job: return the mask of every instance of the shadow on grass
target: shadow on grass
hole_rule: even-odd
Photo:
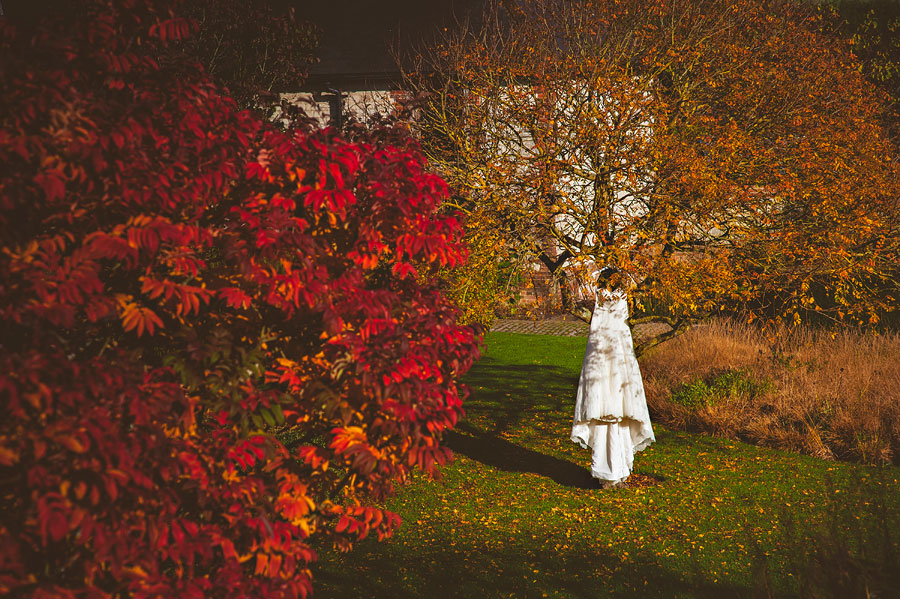
[[[470,389],[471,395],[464,405],[468,414],[485,418],[489,421],[488,428],[496,434],[516,427],[527,413],[539,411],[551,411],[570,416],[569,412],[574,409],[574,400],[579,376],[567,368],[522,364],[508,364],[485,356],[470,372],[463,381]]]
[[[494,542],[455,544],[448,538],[442,548],[412,555],[387,543],[372,551],[370,547],[361,548],[349,570],[331,563],[332,556],[323,556],[323,568],[315,572],[316,597],[320,599],[333,597],[402,598],[437,597],[441,598],[496,597],[537,598],[549,596],[590,599],[600,597],[623,598],[684,598],[717,599],[722,598],[751,599],[752,589],[714,581],[702,572],[683,572],[667,568],[650,555],[635,555],[627,561],[605,549],[593,547],[569,547],[554,551],[534,551],[520,545]]]
[[[485,357],[472,369],[465,381],[473,394],[466,403],[466,411],[471,418],[461,423],[445,436],[445,444],[456,453],[483,464],[508,472],[532,473],[552,480],[561,486],[585,490],[598,488],[598,483],[588,469],[571,462],[528,449],[502,438],[501,433],[519,428],[525,419],[540,413],[549,414],[551,419],[569,423],[573,409],[578,377],[570,369],[549,366],[505,363]],[[664,479],[651,475],[640,475],[634,480],[641,486],[652,486]]]
[[[483,464],[509,472],[521,472],[537,474],[546,477],[563,486],[579,489],[595,489],[598,485],[597,481],[592,477],[590,471],[571,462],[543,454],[517,445],[504,439],[486,434],[480,434],[464,424],[459,427],[475,434],[467,435],[452,430],[445,435],[445,443],[456,453]]]

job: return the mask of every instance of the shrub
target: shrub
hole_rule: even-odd
[[[713,377],[710,381],[699,380],[683,385],[671,393],[670,401],[693,410],[718,404],[724,401],[739,399],[751,400],[756,397],[765,394],[771,387],[771,382],[767,380],[760,382],[755,379],[750,371],[746,369],[729,369]]]
[[[0,350],[0,497],[0,594],[31,597],[298,597],[310,593],[315,544],[333,543],[344,550],[366,535],[389,536],[400,518],[376,505],[415,466],[429,472],[450,456],[439,440],[458,418],[465,393],[456,383],[477,355],[476,337],[428,277],[427,268],[460,264],[464,256],[458,223],[435,212],[447,192],[442,181],[427,173],[417,149],[389,130],[349,142],[328,131],[282,133],[238,108],[198,67],[168,46],[191,32],[192,23],[176,17],[168,3],[127,0],[95,0],[63,6],[29,30],[0,19],[0,239],[0,318],[4,332]]]

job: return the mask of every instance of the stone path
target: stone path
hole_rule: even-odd
[[[589,325],[581,320],[543,320],[539,321],[511,319],[496,319],[490,331],[532,334],[570,336],[587,336]]]
[[[528,334],[568,336],[587,336],[589,328],[588,324],[571,316],[570,319],[551,319],[538,321],[515,319],[496,319],[490,331]],[[635,326],[633,330],[635,341],[664,332],[670,328],[662,323],[648,323]]]

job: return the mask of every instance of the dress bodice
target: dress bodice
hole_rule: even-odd
[[[596,295],[594,314],[592,320],[592,330],[594,327],[594,321],[598,319],[598,324],[601,322],[607,325],[611,325],[615,323],[620,323],[625,326],[629,315],[628,310],[627,296],[624,291],[620,290],[609,291],[605,289],[598,289]]]

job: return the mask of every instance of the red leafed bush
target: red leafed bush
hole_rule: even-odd
[[[394,131],[377,131],[345,140],[328,131],[283,133],[236,108],[200,69],[167,46],[194,29],[158,2],[96,0],[55,12],[39,25],[22,28],[0,19],[0,358],[0,594],[30,597],[298,597],[311,592],[313,544],[334,543],[345,549],[367,534],[386,536],[400,523],[396,515],[372,506],[415,466],[429,472],[449,458],[439,439],[461,414],[462,392],[456,382],[477,356],[477,335],[456,322],[456,311],[428,279],[432,267],[460,264],[465,254],[458,223],[435,212],[446,192],[443,181],[425,172],[419,152]]]

